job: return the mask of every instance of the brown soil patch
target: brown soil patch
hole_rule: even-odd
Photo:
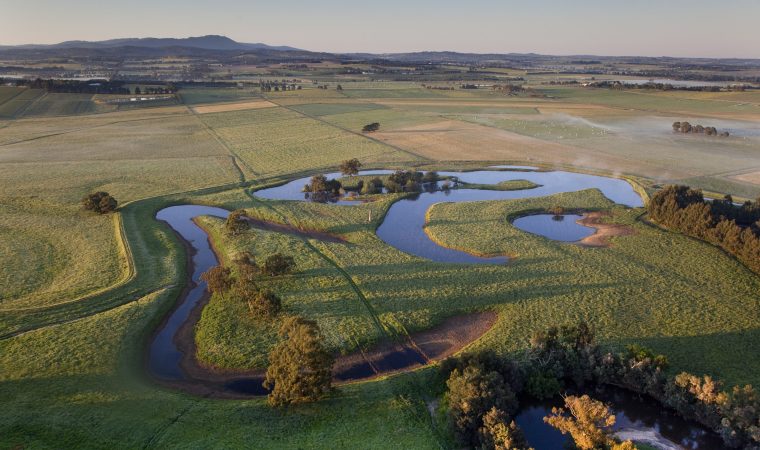
[[[192,107],[193,111],[198,114],[202,114],[226,112],[266,108],[277,107],[277,105],[268,101],[262,100],[256,100],[254,101],[250,101],[234,103],[226,103],[197,106]]]
[[[600,212],[585,213],[583,218],[576,222],[582,225],[592,227],[596,229],[596,233],[579,241],[579,245],[590,247],[608,247],[611,245],[609,241],[609,237],[630,235],[634,234],[634,230],[630,227],[626,225],[602,223],[602,218],[610,216],[610,213]]]
[[[758,171],[752,172],[731,176],[730,178],[740,181],[749,183],[754,184],[760,185],[760,170]]]

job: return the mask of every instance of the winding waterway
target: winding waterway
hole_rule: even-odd
[[[503,264],[509,259],[505,256],[481,257],[462,251],[443,247],[431,240],[425,231],[426,213],[430,207],[437,203],[512,199],[538,197],[595,188],[600,190],[610,201],[630,207],[643,207],[643,200],[626,180],[564,171],[547,171],[480,170],[467,172],[439,171],[440,176],[453,177],[465,183],[496,185],[504,181],[527,180],[539,186],[531,189],[509,191],[459,188],[446,191],[423,192],[417,195],[399,200],[390,207],[383,221],[377,229],[377,236],[388,244],[404,252],[438,262],[473,264]],[[310,181],[308,176],[282,185],[257,191],[255,195],[262,198],[278,200],[309,201],[301,189]],[[391,171],[381,170],[377,171],[363,171],[360,175],[387,174]],[[358,205],[356,201],[338,199],[336,203],[342,205]],[[503,166],[518,169],[532,169],[532,166]],[[325,176],[332,178],[340,177],[341,173],[332,173]]]
[[[520,171],[441,172],[442,176],[451,176],[468,183],[493,184],[516,179],[526,179],[542,186],[530,190],[512,191],[496,191],[469,189],[455,189],[448,192],[426,192],[394,203],[377,231],[381,239],[400,250],[441,262],[475,263],[502,263],[506,258],[481,258],[441,247],[432,242],[424,232],[425,213],[429,207],[436,203],[533,197],[592,188],[597,188],[612,201],[631,207],[642,206],[642,201],[630,184],[622,180],[567,172],[521,172]],[[217,390],[233,394],[261,395],[267,392],[261,385],[263,378],[261,373],[237,377],[200,379],[188,372],[183,364],[188,348],[180,349],[179,336],[185,326],[194,325],[191,317],[206,295],[206,284],[200,278],[200,274],[219,263],[205,232],[193,221],[198,216],[228,217],[229,211],[219,208],[196,205],[180,205],[165,208],[157,213],[156,218],[167,223],[192,249],[192,283],[155,335],[149,347],[147,362],[150,374],[161,381],[194,384],[206,390]],[[660,440],[660,444],[695,449],[721,448],[718,437],[695,424],[683,420],[659,407],[651,401],[643,401],[627,393],[615,391],[604,395],[602,399],[611,403],[618,417],[618,428],[629,433],[645,433]],[[371,377],[385,371],[392,372],[426,364],[444,353],[435,339],[426,341],[424,335],[413,348],[397,344],[390,350],[377,352],[374,360],[363,355],[346,358],[333,375],[337,381]],[[530,444],[538,450],[561,448],[566,438],[543,423],[542,419],[557,400],[525,406],[516,419],[525,432]],[[303,178],[280,186],[259,191],[255,194],[264,198],[286,200],[305,200],[301,188],[309,179]],[[348,200],[337,200],[340,205],[354,205],[358,203]],[[386,174],[390,171],[369,171],[361,174]],[[463,334],[462,330],[452,329],[451,334]],[[467,339],[477,339],[474,334]]]

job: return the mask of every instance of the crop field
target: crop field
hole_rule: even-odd
[[[9,98],[0,104],[0,118],[6,119],[15,118],[23,114],[26,109],[33,105],[35,101],[44,95],[44,91],[36,89],[23,89],[23,91],[17,95]]]
[[[236,103],[227,103],[198,106],[192,108],[195,113],[199,114],[203,114],[236,111],[254,109],[267,108],[277,106],[271,102],[260,100],[251,101]]]
[[[193,105],[208,103],[226,102],[237,101],[260,97],[259,93],[251,88],[244,89],[238,88],[195,88],[189,88],[181,89],[177,94],[180,99],[184,104]]]
[[[259,176],[271,176],[302,171],[306,169],[337,165],[349,153],[367,162],[412,160],[416,157],[383,145],[356,134],[351,133],[289,110],[271,109],[251,111],[242,116],[235,113],[224,113],[214,117],[208,123],[215,131],[244,162],[251,171]],[[263,120],[257,120],[260,113]]]
[[[24,117],[41,116],[59,116],[84,114],[96,112],[100,109],[105,110],[116,109],[107,105],[98,105],[92,101],[93,94],[70,94],[48,93],[30,106],[24,113]]]
[[[244,210],[253,218],[338,236],[345,241],[328,241],[253,228],[234,238],[224,233],[222,220],[206,217],[199,220],[226,265],[241,251],[251,251],[259,261],[276,252],[295,256],[296,272],[262,282],[282,298],[285,313],[317,320],[331,351],[343,354],[367,349],[389,338],[427,329],[460,314],[488,310],[498,312],[496,325],[468,349],[488,348],[507,355],[523,349],[532,330],[584,319],[595,325],[602,346],[618,349],[637,341],[669,356],[671,372],[709,373],[731,384],[760,383],[758,295],[760,278],[716,247],[653,226],[642,217],[643,209],[623,209],[593,189],[522,200],[435,204],[428,212],[427,234],[441,245],[474,253],[508,255],[506,265],[439,264],[400,251],[378,239],[376,229],[399,194],[377,195],[355,206],[260,199],[254,190],[293,178],[335,170],[342,160],[358,158],[365,167],[452,170],[508,163],[641,176],[646,185],[680,181],[720,194],[752,198],[760,195],[760,134],[756,134],[760,108],[757,93],[635,92],[537,85],[535,90],[550,97],[507,96],[490,89],[425,90],[418,82],[357,81],[326,75],[336,68],[309,66],[300,90],[264,93],[248,84],[245,88],[181,87],[175,104],[122,109],[85,95],[0,87],[0,399],[0,448],[200,448],[223,447],[280,448],[453,448],[450,439],[429,412],[434,368],[339,387],[321,402],[281,410],[269,408],[263,399],[209,399],[157,385],[144,371],[145,346],[186,285],[186,249],[166,224],[155,220],[156,212],[169,205],[192,203]],[[214,294],[194,330],[198,361],[219,370],[265,368],[279,322],[253,319],[244,303]],[[553,207],[609,211],[606,221],[631,227],[634,234],[612,238],[610,247],[592,248],[551,241],[513,227],[511,218]],[[103,216],[81,210],[80,201],[88,192],[106,190],[119,200],[119,212]],[[674,135],[669,126],[676,119],[733,130],[730,138]],[[531,184],[517,179],[496,189],[531,188]],[[362,135],[363,125],[379,121],[380,131]],[[508,70],[498,76],[524,76]]]

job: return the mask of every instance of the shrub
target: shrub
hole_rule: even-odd
[[[115,211],[118,203],[116,199],[106,192],[101,191],[92,193],[84,197],[81,202],[84,209],[103,214]]]
[[[229,268],[221,266],[216,266],[211,268],[207,271],[200,275],[200,279],[206,282],[208,291],[212,293],[219,293],[221,294],[227,292],[233,284],[233,280],[231,276],[231,272]]]
[[[372,123],[368,124],[363,127],[362,130],[363,133],[369,133],[378,131],[380,127],[380,125],[377,121]]]
[[[250,312],[256,317],[272,317],[277,315],[281,311],[282,307],[280,298],[272,292],[268,290],[258,290],[255,294],[247,298],[247,302]]]
[[[262,269],[264,273],[270,276],[277,276],[291,273],[295,267],[295,263],[293,257],[283,255],[278,253],[269,256],[265,261]]]

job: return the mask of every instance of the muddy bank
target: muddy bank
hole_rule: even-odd
[[[610,224],[602,222],[603,218],[612,216],[607,212],[598,211],[584,214],[583,218],[577,221],[579,224],[596,229],[595,233],[579,241],[578,245],[589,247],[609,247],[611,244],[609,238],[619,236],[625,236],[634,234],[634,230],[630,226],[619,224]]]
[[[402,343],[384,343],[367,350],[354,352],[347,355],[337,355],[333,369],[333,380],[335,385],[367,380],[379,377],[413,370],[442,360],[456,353],[485,334],[497,321],[497,313],[490,311],[448,318],[440,324],[428,330],[412,334]],[[204,366],[197,360],[194,336],[194,328],[200,318],[204,306],[208,303],[210,297],[207,293],[194,310],[175,338],[175,342],[184,354],[180,365],[186,376],[186,380],[164,383],[176,388],[196,394],[221,398],[243,398],[254,396],[266,395],[267,391],[262,386],[265,376],[265,369],[244,370],[226,370]]]

